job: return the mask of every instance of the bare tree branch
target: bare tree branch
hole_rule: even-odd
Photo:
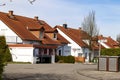
[[[33,2],[37,1],[35,0],[28,0],[30,3],[31,4],[33,5]],[[5,4],[0,4],[0,6],[5,6],[7,4],[3,3]],[[13,0],[8,0],[11,2],[13,2]]]
[[[97,28],[97,26],[95,22],[95,12],[93,11],[91,12],[90,12],[88,16],[84,18],[84,20],[82,24],[82,28],[84,32],[85,31],[89,36],[87,39],[88,43],[89,51],[90,49],[90,54],[88,55],[91,55],[93,48],[93,46],[95,42],[95,40],[97,40],[98,39],[93,40],[93,36],[94,37],[98,36],[99,32]],[[91,57],[90,60],[91,62]],[[97,42],[98,41],[96,41],[96,42]]]
[[[120,47],[120,34],[118,34],[116,39],[118,42]]]
[[[0,4],[0,6],[5,6],[7,4],[3,3],[5,4]]]
[[[9,1],[12,2],[12,0]]]
[[[33,5],[33,2],[37,1],[35,0],[28,0],[30,3],[31,4]]]

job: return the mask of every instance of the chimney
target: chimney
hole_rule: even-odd
[[[9,16],[13,16],[13,11],[10,10],[8,14]]]
[[[38,20],[38,16],[35,16],[34,18],[37,22]]]
[[[67,23],[63,24],[63,26],[66,30],[67,28],[67,24],[65,24]]]
[[[79,31],[80,30],[83,28],[79,27]]]
[[[108,38],[111,38],[111,36],[108,36]]]
[[[100,37],[103,37],[103,35],[100,35]]]
[[[15,19],[14,14],[13,16],[13,11],[11,9],[8,14],[9,18],[14,19]]]

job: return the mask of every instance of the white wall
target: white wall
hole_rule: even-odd
[[[71,47],[71,55],[76,57],[80,56],[85,57],[85,53],[87,53],[87,58],[84,60],[87,62],[89,62],[89,49],[87,48],[82,48],[75,42],[65,34],[59,29],[57,27],[58,32],[66,39],[71,43],[67,45]]]
[[[83,53],[83,51],[81,47],[75,42],[65,34],[59,29],[57,27],[58,32],[66,39],[71,43],[67,45],[70,46],[71,46],[71,55],[77,57],[78,55],[78,53]]]
[[[83,48],[84,54],[85,59],[86,58],[85,61],[85,62],[89,62],[89,49],[87,48]],[[87,56],[88,57],[86,57],[86,56]]]
[[[11,30],[7,25],[0,20],[0,35],[2,35],[6,37],[6,42],[15,41],[16,41],[16,38],[18,38],[18,41],[21,42],[22,42],[21,38],[18,37],[16,33]],[[11,36],[12,38],[13,39],[10,38]]]
[[[111,48],[109,46],[104,43],[105,42],[107,41],[105,40],[98,40],[98,42],[100,45],[101,48],[101,45],[105,47],[106,48]]]
[[[71,47],[67,45],[61,45],[63,46],[59,46],[57,49],[57,53],[59,56],[59,50],[61,50],[61,55],[63,56],[67,56],[71,55]]]
[[[33,63],[33,49],[35,48],[31,47],[10,47],[10,51],[12,56],[13,61],[18,62],[29,62]]]

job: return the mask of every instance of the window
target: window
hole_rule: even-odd
[[[63,56],[61,54],[61,50],[59,50],[59,56]]]
[[[44,49],[44,54],[47,55],[47,49]]]
[[[53,39],[55,39],[56,41],[57,37],[57,33],[54,33],[53,35]]]
[[[82,53],[78,53],[78,56],[81,57],[82,57]]]
[[[44,31],[42,29],[40,32],[40,39],[43,39],[44,35]]]
[[[87,53],[85,53],[85,59],[87,59]]]

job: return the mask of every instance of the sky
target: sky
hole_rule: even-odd
[[[9,1],[11,0],[0,0],[0,5],[5,4],[7,5],[3,6],[0,6],[0,11],[3,12],[8,12],[9,10],[13,10],[14,12],[14,14],[34,18],[34,16],[38,16],[39,18],[40,19],[46,21],[49,25],[53,27],[57,25],[61,25],[65,23],[67,23],[68,27],[77,28],[77,29],[82,26],[81,25],[84,19],[84,17],[88,16],[89,12],[94,11],[95,11],[95,14],[97,27],[99,30],[99,34],[101,34],[105,36],[110,36],[114,39],[116,39],[116,37],[119,33],[120,35],[120,0],[36,0],[32,5],[27,1],[29,0],[12,0],[12,2]]]

